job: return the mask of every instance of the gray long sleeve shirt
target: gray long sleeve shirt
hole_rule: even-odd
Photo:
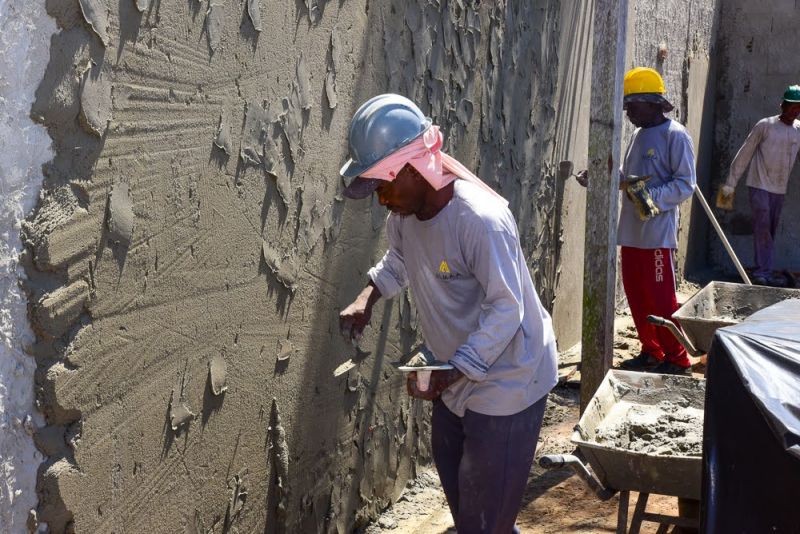
[[[534,288],[521,248],[513,215],[503,203],[469,182],[456,180],[453,199],[433,219],[422,221],[413,216],[403,217],[391,213],[387,222],[389,249],[381,261],[369,272],[369,276],[384,297],[390,298],[409,286],[417,308],[426,345],[440,361],[449,361],[467,376],[443,391],[442,400],[452,412],[462,417],[467,409],[486,415],[511,415],[523,410],[542,398],[557,382],[556,346],[550,316],[542,306]]]
[[[680,204],[692,196],[696,180],[695,161],[692,142],[687,130],[676,121],[668,120],[658,126],[636,129],[628,146],[621,170],[622,178],[630,175],[651,177],[646,186],[655,204],[661,213],[646,221],[640,221],[635,207],[626,195],[622,195],[622,204],[618,226],[618,245],[645,249],[666,248],[677,249],[677,233]]]
[[[733,160],[726,185],[734,187],[749,165],[749,170],[746,183],[748,186],[764,190],[774,194],[785,194],[788,186],[788,180],[800,148],[800,121],[795,120],[791,126],[780,121],[778,115],[761,120],[755,125]]]

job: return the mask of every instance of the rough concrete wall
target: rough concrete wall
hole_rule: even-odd
[[[701,190],[708,191],[708,170],[711,159],[711,140],[713,133],[714,58],[720,0],[631,0],[627,61],[628,67],[645,66],[656,68],[663,76],[669,99],[676,108],[669,116],[686,126],[693,140],[697,160],[698,180]],[[708,223],[701,208],[693,198],[680,207],[679,244],[676,268],[680,279],[687,271],[704,264],[703,248],[707,240]],[[627,121],[623,138],[625,144],[633,129]],[[658,54],[661,46],[666,47],[666,57],[662,59]]]
[[[23,231],[30,253],[29,311],[36,331],[37,397],[48,424],[37,432],[39,448],[49,457],[39,476],[40,516],[55,531],[106,532],[349,531],[396,498],[417,462],[428,459],[425,406],[407,400],[400,378],[387,364],[416,342],[414,307],[407,295],[377,309],[369,335],[354,349],[338,337],[337,312],[364,284],[366,270],[384,251],[381,233],[385,211],[369,200],[343,203],[337,171],[345,157],[347,124],[357,104],[387,88],[409,94],[444,127],[452,152],[511,198],[542,300],[551,305],[556,295],[558,234],[552,222],[557,211],[554,164],[544,158],[552,149],[560,8],[555,0],[488,5],[471,2],[299,2],[283,5],[270,0],[187,2],[79,0],[47,3],[61,30],[52,40],[50,61],[32,111],[52,136],[57,155],[47,167],[43,196]],[[350,357],[356,366],[336,379],[332,371]]]
[[[0,117],[0,145],[4,152],[0,162],[0,279],[0,532],[24,532],[30,512],[36,508],[36,475],[42,456],[35,448],[32,437],[34,429],[42,424],[42,416],[35,410],[33,388],[35,363],[25,352],[26,346],[33,343],[34,336],[28,324],[26,299],[18,280],[25,277],[18,259],[23,249],[19,231],[21,222],[35,204],[42,181],[41,165],[51,157],[50,140],[45,129],[31,120],[29,113],[35,89],[41,80],[47,63],[49,39],[55,29],[55,23],[46,15],[43,2],[12,2],[0,0]]]
[[[562,2],[559,24],[560,41],[558,45],[559,71],[555,105],[555,123],[550,164],[556,166],[562,161],[572,161],[574,173],[588,167],[588,142],[592,46],[592,1]],[[559,349],[563,351],[572,347],[581,340],[581,313],[583,286],[585,222],[586,218],[586,190],[573,178],[562,178],[560,183],[555,183],[556,191],[562,190],[563,200],[558,203],[555,222],[559,224],[559,238],[558,258],[554,258],[558,288],[553,310],[554,325],[556,329]]]
[[[796,21],[800,13],[800,8],[794,0],[777,0],[765,3],[730,0],[723,3],[720,17],[718,82],[716,92],[717,102],[713,190],[714,194],[727,177],[731,161],[753,126],[762,118],[779,114],[783,91],[789,85],[800,83],[800,59],[793,53],[796,36]],[[800,169],[796,165],[791,177],[776,241],[775,268],[797,271],[800,267],[800,211],[792,208],[800,204]],[[736,253],[745,266],[753,264],[751,214],[744,175],[738,184],[734,212],[721,214],[720,221]],[[716,267],[736,277],[736,272],[721,243],[715,239],[710,241],[711,260]]]

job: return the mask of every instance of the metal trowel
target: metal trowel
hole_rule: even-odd
[[[421,391],[427,391],[429,385],[430,377],[432,371],[450,370],[454,368],[451,364],[438,361],[431,351],[424,344],[417,347],[404,357],[398,362],[393,362],[393,365],[402,372],[416,372],[417,388]]]

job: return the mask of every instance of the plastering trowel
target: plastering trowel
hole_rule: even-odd
[[[420,345],[412,351],[399,362],[392,363],[402,372],[416,372],[417,390],[426,392],[429,386],[431,371],[450,370],[454,368],[451,364],[438,361],[431,351],[424,345]]]

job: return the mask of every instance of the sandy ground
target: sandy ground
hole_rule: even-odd
[[[618,497],[605,502],[600,501],[577,476],[565,470],[547,471],[534,464],[517,523],[524,534],[588,533],[613,533],[616,529]],[[434,469],[425,472],[412,483],[398,502],[365,530],[365,534],[454,534],[453,523]],[[573,387],[558,387],[551,393],[545,418],[545,422],[536,455],[572,452],[574,448],[570,442],[571,431],[578,418],[578,389]],[[648,511],[673,515],[677,513],[677,501],[672,497],[652,496],[648,504]],[[641,532],[645,534],[654,534],[658,525],[644,523]],[[632,514],[636,495],[631,495],[630,514]]]
[[[600,501],[577,476],[569,470],[544,471],[536,462],[531,472],[517,524],[524,534],[613,533],[616,529],[619,499],[617,495],[605,502]],[[364,534],[454,534],[453,522],[435,472],[433,469],[422,473],[408,488],[398,502],[384,513],[377,521],[365,529]],[[575,449],[570,440],[573,428],[578,421],[579,401],[578,376],[574,373],[568,384],[555,388],[549,398],[543,427],[537,450],[537,459],[544,454],[570,453]],[[639,346],[630,314],[623,312],[617,318],[615,324],[616,329],[614,359],[615,367],[621,361],[638,353]],[[649,512],[678,515],[676,498],[652,495],[646,508]],[[679,301],[683,302],[696,291],[696,287],[686,284],[679,289]],[[641,534],[655,534],[659,525],[644,522],[641,530]],[[630,519],[637,495],[631,494],[629,512]]]

